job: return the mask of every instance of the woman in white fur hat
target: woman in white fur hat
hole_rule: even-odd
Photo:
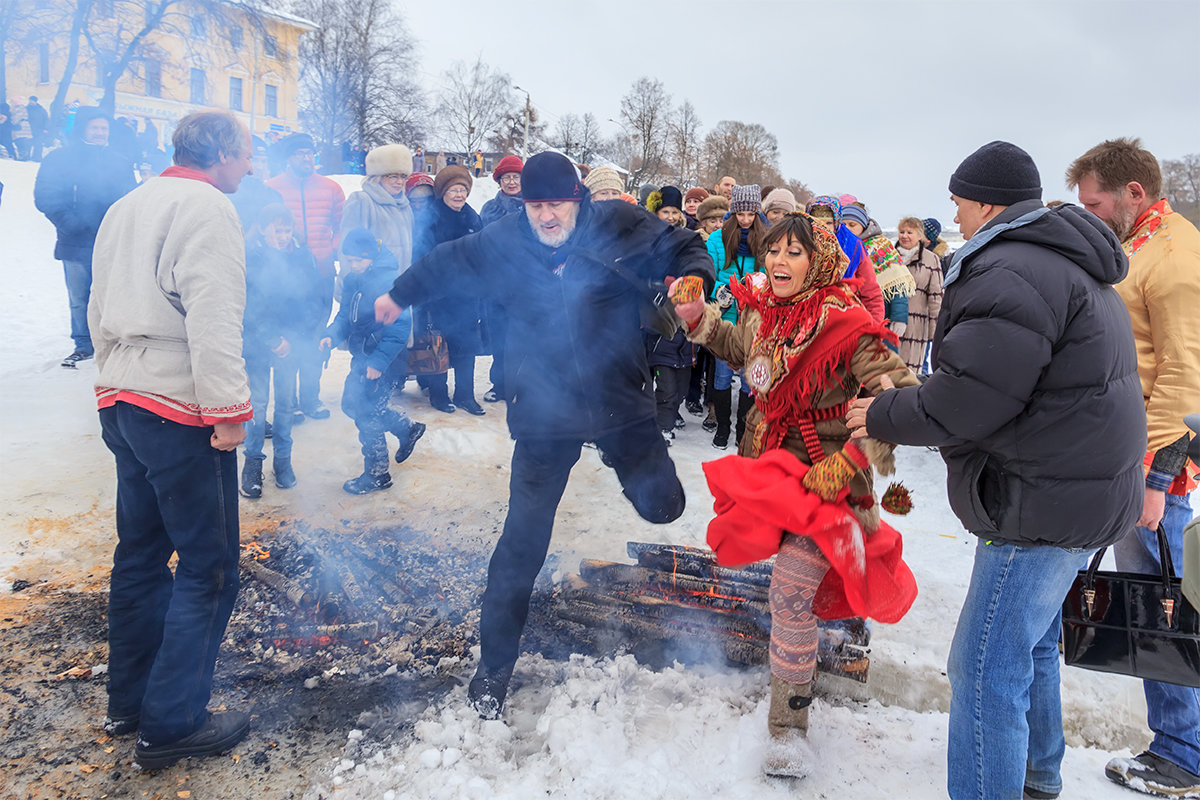
[[[408,147],[401,144],[389,144],[376,147],[369,151],[365,159],[366,177],[360,191],[350,194],[345,203],[341,225],[343,231],[364,227],[376,236],[396,257],[401,273],[412,264],[413,212],[405,193],[405,183],[413,170],[413,157]]]

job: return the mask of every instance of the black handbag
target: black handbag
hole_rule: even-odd
[[[1181,593],[1181,580],[1175,576],[1165,532],[1160,524],[1157,534],[1160,556],[1161,575],[1097,571],[1106,549],[1097,552],[1086,570],[1079,572],[1063,603],[1062,640],[1064,660],[1067,665],[1192,687],[1200,687],[1200,615]]]

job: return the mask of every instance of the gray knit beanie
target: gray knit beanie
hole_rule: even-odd
[[[760,185],[755,184],[740,186],[733,186],[730,202],[730,213],[734,214],[744,211],[759,212],[762,206]]]

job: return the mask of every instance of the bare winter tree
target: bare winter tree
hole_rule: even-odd
[[[573,160],[581,160],[577,154],[580,146],[582,135],[581,131],[582,121],[578,116],[572,113],[567,113],[559,118],[550,141],[552,145]]]
[[[526,141],[525,128],[525,105],[522,103],[509,109],[495,128],[486,136],[486,143],[491,150],[508,154],[525,155],[522,150]],[[529,155],[542,151],[549,137],[536,107],[530,106],[528,145]]]
[[[699,137],[701,122],[691,102],[685,100],[672,116],[669,128],[669,155],[674,167],[675,177],[678,187],[684,190],[701,182],[701,149]]]
[[[589,112],[584,114],[581,121],[578,150],[578,161],[582,163],[590,163],[597,154],[602,146],[602,135],[597,121],[594,115]]]
[[[707,184],[715,183],[722,175],[733,175],[741,184],[780,185],[784,182],[780,174],[778,162],[779,156],[777,139],[760,124],[749,124],[738,121],[720,121],[707,135],[704,140],[703,168],[705,173],[704,179]]]
[[[321,22],[321,28],[301,38],[300,56],[301,117],[307,129],[327,145],[348,140],[367,145],[420,141],[425,133],[422,123],[427,100],[414,78],[416,67],[413,40],[399,12],[386,0],[299,0],[291,6],[295,14]]]
[[[1195,224],[1200,225],[1200,154],[1188,154],[1179,159],[1162,161],[1161,166],[1164,180],[1163,191],[1173,209],[1188,218]]]
[[[646,181],[660,179],[667,168],[668,141],[671,110],[671,99],[660,80],[643,77],[635,81],[629,92],[622,98],[620,115],[630,137],[635,154],[631,167],[630,186],[635,187]]]
[[[437,115],[439,126],[447,144],[461,147],[461,153],[470,153],[481,147],[491,134],[504,130],[506,121],[512,122],[515,118],[512,82],[507,74],[492,68],[477,57],[473,63],[458,62],[444,74],[444,84],[437,103]],[[522,109],[520,116],[523,131],[524,113]]]

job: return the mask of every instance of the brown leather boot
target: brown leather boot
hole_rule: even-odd
[[[768,728],[770,735],[764,760],[764,773],[771,776],[797,778],[805,777],[812,768],[813,758],[807,739],[809,707],[812,699],[812,682],[801,684],[788,683],[772,675],[770,681],[771,697],[768,715]]]

